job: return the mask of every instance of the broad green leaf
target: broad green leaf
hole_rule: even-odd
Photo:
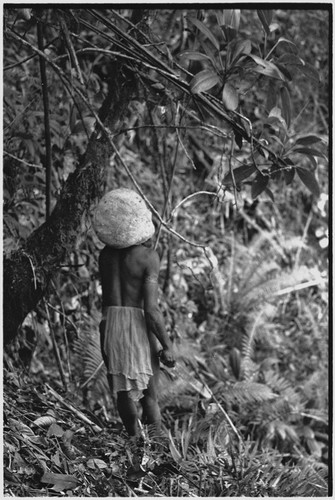
[[[294,152],[309,155],[320,157],[327,159],[326,155],[319,151],[313,148],[301,147],[297,147],[299,148],[293,147],[295,148],[291,151]]]
[[[254,71],[271,77],[283,80],[285,80],[285,77],[274,63],[265,60],[253,54],[248,54],[248,57],[252,58],[261,68],[255,68]]]
[[[230,63],[228,64],[232,65],[243,55],[249,55],[252,49],[251,41],[249,40],[241,40],[243,41],[238,41],[232,48],[231,46],[230,55]],[[229,45],[228,48],[229,50]]]
[[[253,54],[249,54],[249,57],[253,59],[257,64],[264,67],[265,69],[267,66],[268,62],[258,56],[257,56]]]
[[[289,45],[290,49],[296,53],[298,52],[298,48],[297,48],[296,44],[289,40],[283,37],[280,37],[276,44],[276,46],[280,44],[281,44],[285,43]]]
[[[296,144],[299,144],[304,146],[308,146],[312,144],[314,144],[318,142],[321,142],[321,138],[320,137],[313,134],[309,134],[311,135],[308,135],[300,137],[296,140]]]
[[[257,14],[267,35],[271,34],[270,33],[269,25],[270,25],[272,19],[272,15],[273,11],[271,10],[257,10]]]
[[[300,57],[297,56],[297,55],[289,53],[285,53],[278,58],[278,63],[282,64],[283,65],[291,65],[296,66],[298,67],[303,65],[304,64]]]
[[[269,182],[269,177],[261,174],[262,173],[258,173],[251,186],[251,194],[252,198],[256,198],[258,196],[266,189]]]
[[[271,109],[268,119],[267,118],[266,122],[272,124],[276,122],[278,122],[286,128],[286,122],[283,117],[281,111],[281,110],[279,107],[275,106],[275,107]]]
[[[242,135],[235,131],[234,130],[235,141],[237,145],[239,148],[240,149],[242,148],[243,144],[243,139]]]
[[[204,23],[199,20],[194,18],[190,18],[189,20],[210,40],[214,47],[218,50],[220,49],[220,44],[219,42],[214,35]]]
[[[318,183],[313,173],[310,171],[306,169],[299,167],[298,166],[297,171],[298,175],[307,188],[311,191],[311,193],[317,197],[319,197],[320,193],[320,188]]]
[[[248,164],[247,165],[243,165],[240,167],[238,167],[233,170],[233,174],[235,181],[237,184],[249,177],[254,173],[256,169],[254,165]],[[233,180],[231,172],[230,172],[225,175],[223,179],[222,184],[227,186],[232,185],[233,185]]]
[[[292,81],[293,78],[292,77],[291,73],[290,73],[285,65],[282,65],[276,62],[276,65],[280,72],[285,76],[288,81]]]
[[[291,101],[289,93],[286,87],[282,87],[280,90],[281,101],[282,105],[282,113],[283,117],[286,122],[287,126],[290,127],[291,119]]]
[[[287,185],[291,184],[294,178],[296,170],[295,168],[290,168],[292,169],[285,169],[284,171],[284,175],[285,181]]]
[[[190,60],[211,60],[211,57],[201,52],[195,51],[186,50],[182,52],[179,55],[180,58],[184,58]]]
[[[239,103],[239,99],[238,94],[236,90],[231,84],[227,83],[224,86],[222,93],[222,101],[225,107],[228,111],[233,111],[237,108]]]
[[[191,92],[196,94],[201,92],[205,92],[212,88],[220,82],[220,78],[217,74],[210,70],[206,69],[201,71],[192,78],[190,85]]]
[[[320,75],[318,71],[311,65],[310,64],[305,62],[302,66],[299,66],[299,69],[310,79],[314,81],[319,84],[320,82]]]
[[[224,9],[223,12],[223,25],[230,27],[237,31],[238,31],[240,22],[240,9]]]
[[[275,200],[273,192],[268,188],[267,188],[263,191],[267,194],[271,200],[271,201],[275,202]]]

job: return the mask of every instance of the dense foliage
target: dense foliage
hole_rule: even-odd
[[[110,148],[100,192],[119,186],[137,188],[149,203],[157,225],[157,246],[162,263],[160,304],[179,357],[174,370],[162,369],[160,400],[167,436],[165,443],[150,443],[145,432],[144,477],[127,478],[126,472],[131,456],[108,390],[98,342],[101,295],[96,259],[101,245],[91,227],[90,216],[97,200],[88,194],[81,224],[69,247],[64,225],[55,233],[64,251],[38,305],[27,317],[16,340],[6,348],[4,409],[5,495],[24,496],[325,496],[328,488],[328,291],[327,287],[328,209],[328,10],[316,9],[293,11],[220,10],[42,9],[4,9],[4,253],[8,262],[19,250],[27,253],[35,280],[39,280],[38,264],[26,243],[44,223],[52,226],[52,209],[67,197],[70,175],[87,167],[87,150],[94,137],[106,136]],[[114,81],[119,77],[136,87],[117,125],[103,118],[107,99],[117,100],[119,90]]]

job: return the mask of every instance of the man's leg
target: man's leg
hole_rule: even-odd
[[[151,378],[147,389],[143,392],[144,396],[140,401],[143,409],[143,423],[149,425],[149,434],[151,430],[153,434],[159,434],[161,427],[161,414],[158,402],[157,390],[159,378],[159,361],[157,356],[153,356],[152,359],[153,376]]]
[[[136,403],[129,397],[128,391],[120,391],[117,395],[117,406],[120,417],[127,431],[130,436],[136,436],[138,432],[138,426],[137,417],[138,419]]]

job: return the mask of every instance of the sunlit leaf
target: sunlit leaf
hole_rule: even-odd
[[[258,10],[257,8],[257,14],[267,35],[271,34],[270,33],[269,25],[270,25],[272,18],[273,11],[271,10]]]
[[[194,18],[190,18],[189,20],[207,37],[218,51],[220,48],[220,44],[219,42],[214,35],[204,23],[199,20]]]
[[[252,70],[255,71],[255,72],[269,77],[279,79],[284,81],[285,77],[278,67],[271,63],[268,63],[266,67],[257,67]]]
[[[211,60],[211,58],[207,55],[201,52],[197,51],[194,51],[186,50],[182,52],[179,55],[180,58],[184,58],[190,60],[196,61],[205,60]]]
[[[196,94],[201,92],[205,92],[209,90],[219,83],[220,79],[218,75],[210,70],[206,69],[201,71],[193,77],[190,83],[190,88],[192,92]]]
[[[47,427],[56,422],[56,418],[55,418],[51,416],[42,416],[36,419],[35,419],[33,423],[38,426],[43,427]]]
[[[171,431],[169,431],[169,446],[171,455],[175,462],[179,463],[182,459],[182,457],[178,450],[177,449],[174,443],[173,438],[171,434]]]
[[[251,186],[251,194],[252,198],[255,198],[261,194],[266,188],[269,182],[269,177],[261,174],[262,173],[258,173]]]
[[[107,468],[108,466],[105,461],[102,460],[97,458],[92,458],[94,459],[89,459],[87,463],[87,467],[93,469],[97,469],[95,468],[102,469]]]
[[[277,67],[274,63],[265,60],[253,54],[249,54],[248,57],[252,58],[260,67],[258,68],[254,68],[254,72],[255,71],[264,75],[283,80],[285,80],[285,77]]]
[[[275,123],[273,122],[278,121],[285,127],[286,127],[286,123],[283,117],[282,116],[281,109],[278,107],[276,106],[270,110],[269,116],[267,120],[268,123]]]
[[[224,9],[222,13],[222,24],[225,26],[230,27],[237,31],[238,31],[240,22],[240,9]]]
[[[49,437],[50,436],[62,437],[63,436],[65,432],[62,428],[62,427],[57,424],[58,423],[54,423],[52,424],[51,424],[47,432],[47,436]]]
[[[231,84],[227,83],[224,86],[222,93],[222,101],[225,107],[228,111],[232,111],[236,109],[237,108],[239,103],[239,99],[238,94],[236,90]]]
[[[318,183],[314,175],[314,173],[306,169],[299,167],[298,166],[297,171],[298,175],[307,188],[311,191],[311,193],[317,197],[319,197],[320,193],[320,188]]]
[[[40,480],[42,483],[51,484],[55,485],[51,488],[57,491],[61,491],[70,489],[77,486],[79,481],[74,476],[66,474],[60,474],[48,472],[45,472]]]

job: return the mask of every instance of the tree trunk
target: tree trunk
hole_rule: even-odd
[[[4,302],[3,306],[4,316],[4,342],[8,343],[14,339],[21,324],[29,312],[33,310],[41,298],[47,294],[50,280],[59,270],[59,266],[69,252],[74,248],[82,223],[82,219],[87,213],[91,205],[102,193],[105,169],[109,162],[110,154],[110,145],[104,134],[97,130],[92,134],[83,160],[65,182],[56,205],[48,221],[32,233],[23,247],[11,254],[4,262],[4,280],[3,284]],[[110,81],[109,92],[100,110],[99,116],[103,123],[114,133],[117,129],[118,123],[124,114],[136,89],[136,81],[122,66],[117,64],[113,69],[113,77]]]

